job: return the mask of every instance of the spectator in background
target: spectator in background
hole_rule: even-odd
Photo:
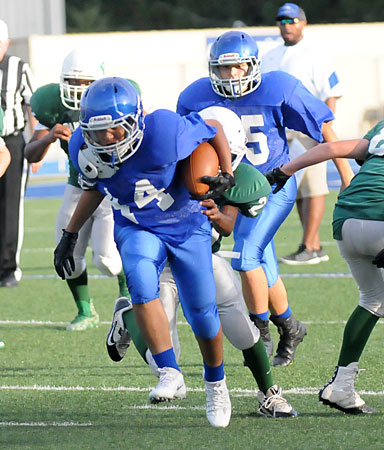
[[[33,129],[35,122],[30,110],[29,101],[33,91],[33,81],[29,65],[16,56],[10,56],[6,54],[9,46],[8,29],[7,24],[0,19],[0,74],[2,81],[0,89],[1,99],[1,106],[4,111],[4,128],[2,134],[6,145],[10,152],[12,158],[8,169],[0,180],[0,287],[13,287],[17,286],[21,277],[21,271],[19,265],[19,260],[23,231],[23,201],[26,176],[26,164],[24,169],[24,149],[25,143],[23,133],[26,124],[25,117],[28,116],[29,126]]]
[[[276,19],[284,43],[266,53],[262,60],[262,71],[267,72],[275,70],[281,70],[289,73],[299,79],[312,94],[326,103],[333,113],[335,112],[336,101],[342,94],[342,88],[334,68],[326,52],[304,37],[303,31],[307,23],[305,12],[297,5],[293,3],[286,3],[279,8]],[[293,253],[280,259],[281,262],[292,265],[317,264],[330,259],[320,244],[319,228],[323,217],[325,206],[325,195],[329,193],[327,182],[327,169],[326,162],[307,168],[298,181],[298,190],[296,203],[303,230],[302,241],[297,250]],[[291,158],[306,151],[318,143],[314,140],[296,131],[289,131],[287,135],[289,142]],[[351,169],[350,179],[353,175]]]

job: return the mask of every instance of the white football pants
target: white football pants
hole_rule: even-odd
[[[336,241],[341,255],[345,260],[359,289],[360,295],[359,305],[378,317],[384,317],[384,271],[376,266],[372,264],[372,260],[384,247],[384,222],[378,221],[354,219],[347,219],[344,223],[342,229],[342,241]]]

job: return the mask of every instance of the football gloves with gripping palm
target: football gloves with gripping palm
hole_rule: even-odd
[[[276,168],[269,171],[264,174],[268,181],[271,186],[276,185],[272,192],[275,194],[281,190],[284,186],[290,177],[290,175],[285,174],[280,168]]]
[[[207,193],[202,195],[196,195],[192,196],[193,199],[198,200],[214,199],[218,198],[226,191],[236,185],[235,180],[233,176],[226,172],[223,172],[216,176],[204,176],[201,178],[201,182],[209,185],[209,189]]]
[[[54,252],[54,263],[55,269],[60,278],[65,279],[65,271],[70,276],[75,269],[75,264],[73,256],[74,250],[78,237],[78,233],[74,233],[68,232],[63,228],[63,234],[61,239]]]

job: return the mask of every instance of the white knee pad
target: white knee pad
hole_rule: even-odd
[[[94,266],[104,275],[111,277],[118,275],[122,269],[122,263],[119,254],[117,253],[116,257],[110,257],[94,254],[92,260]]]

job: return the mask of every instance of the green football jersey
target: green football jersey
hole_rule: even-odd
[[[380,121],[376,126],[367,133],[363,138],[369,140],[369,146],[363,163],[359,171],[352,180],[349,186],[339,194],[337,202],[335,206],[333,218],[333,237],[337,240],[342,240],[342,227],[345,220],[351,218],[370,220],[384,221],[384,121]]]
[[[38,88],[33,94],[30,101],[32,111],[36,119],[43,125],[50,129],[51,129],[58,123],[69,126],[73,132],[78,125],[79,119],[79,111],[66,108],[63,104],[60,97],[60,85],[57,83],[51,83]],[[78,173],[69,159],[69,174],[68,183],[79,188],[78,179]],[[63,150],[68,154],[68,142],[64,140],[60,140],[60,144]]]

